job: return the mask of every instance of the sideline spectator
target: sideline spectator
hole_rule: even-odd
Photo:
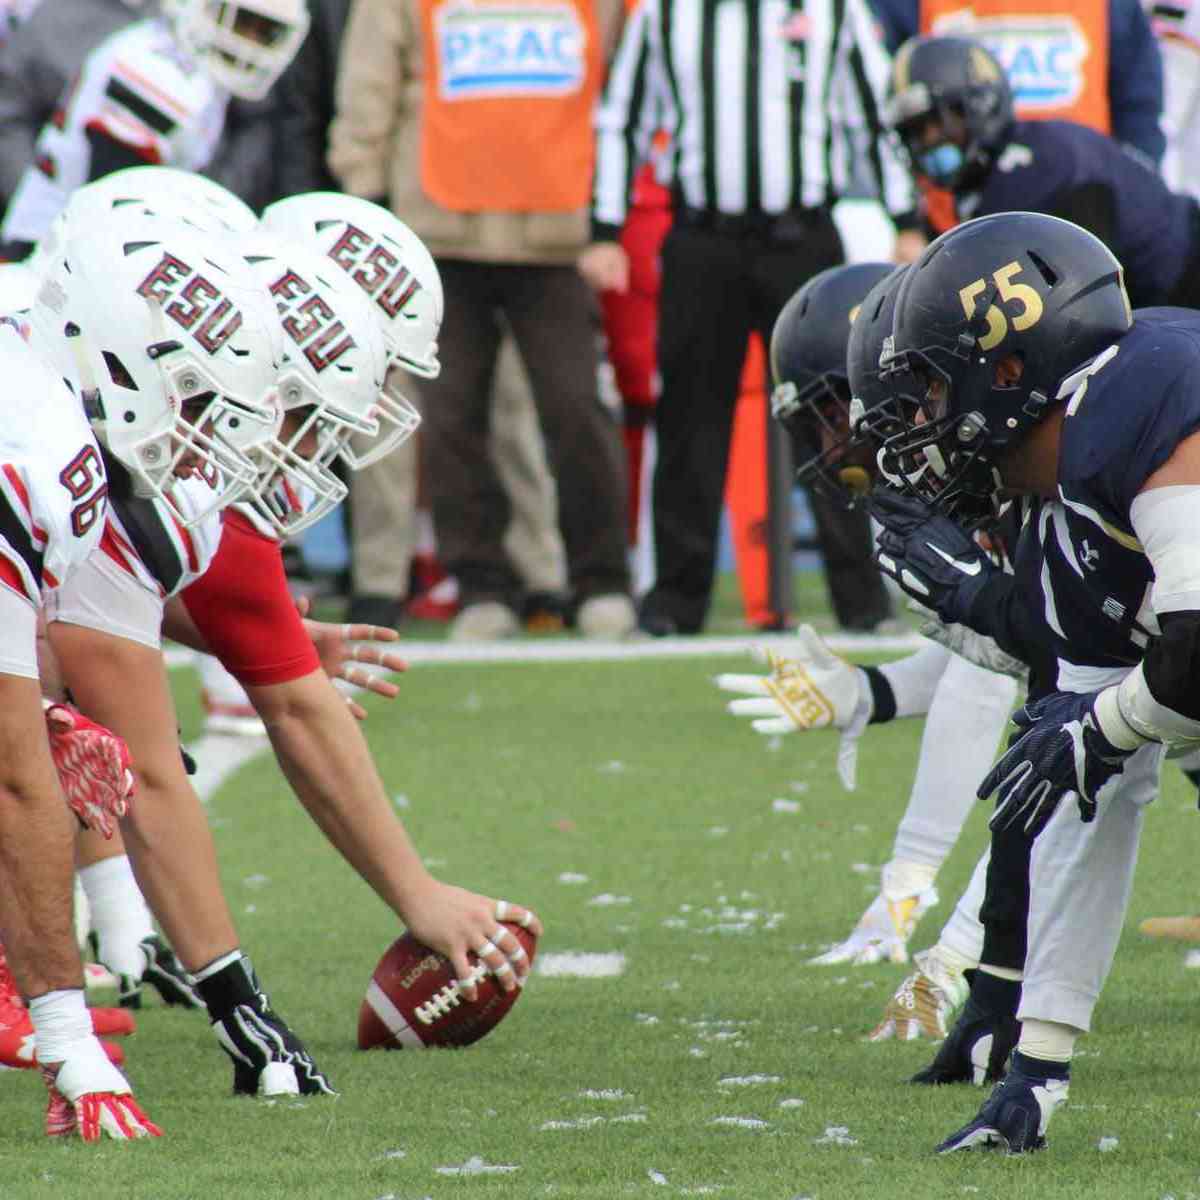
[[[444,564],[458,579],[463,607],[451,635],[460,638],[505,637],[518,629],[519,583],[502,544],[510,510],[488,455],[489,428],[496,417],[490,391],[503,327],[510,327],[528,372],[558,493],[558,511],[579,630],[588,636],[622,636],[634,628],[624,544],[625,500],[621,446],[613,418],[598,402],[592,303],[572,264],[585,242],[591,161],[590,108],[598,95],[605,34],[616,29],[621,0],[567,0],[552,8],[477,14],[438,0],[355,0],[343,47],[329,162],[349,192],[371,198],[387,196],[393,210],[430,245],[441,273],[446,298],[442,376],[421,386],[435,527]],[[434,36],[444,22],[453,23],[454,38]]]

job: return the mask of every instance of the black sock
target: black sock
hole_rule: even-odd
[[[220,1021],[239,1005],[249,1005],[256,1008],[260,1007],[261,990],[250,960],[242,955],[207,978],[197,982],[196,987],[208,1010],[210,1021]]]
[[[1021,982],[1000,978],[981,969],[965,972],[969,980],[972,1000],[990,1016],[998,1020],[1015,1018],[1021,995]]]
[[[1013,1052],[1011,1061],[1012,1069],[1026,1075],[1051,1079],[1070,1080],[1070,1063],[1035,1058],[1017,1050]]]

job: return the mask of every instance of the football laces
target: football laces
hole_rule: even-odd
[[[434,993],[429,1000],[415,1008],[415,1015],[424,1025],[431,1025],[439,1018],[446,1015],[462,1002],[461,988],[476,985],[487,977],[489,969],[481,960],[472,970],[467,980],[451,982]]]

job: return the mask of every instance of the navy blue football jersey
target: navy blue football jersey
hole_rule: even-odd
[[[1132,329],[1081,373],[1068,403],[1059,452],[1059,497],[1032,503],[1014,556],[1017,582],[1035,610],[1040,604],[1047,650],[1059,659],[1079,666],[1114,667],[1139,663],[1149,639],[1159,631],[1149,601],[1154,572],[1132,528],[1129,510],[1147,478],[1165,463],[1181,440],[1200,429],[1200,312],[1176,307],[1138,310]]]
[[[962,219],[1015,211],[1028,211],[1081,220],[1069,197],[1085,189],[1105,189],[1111,198],[1113,227],[1106,241],[1125,269],[1127,283],[1134,305],[1167,303],[1194,251],[1196,202],[1189,196],[1173,193],[1156,173],[1132,157],[1113,140],[1085,126],[1065,121],[1018,121],[1010,139],[979,190],[956,197]]]

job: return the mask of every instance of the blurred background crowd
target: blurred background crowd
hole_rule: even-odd
[[[795,448],[770,418],[767,346],[779,310],[809,277],[844,261],[912,258],[955,215],[946,195],[913,174],[885,125],[898,47],[917,34],[972,36],[989,49],[1007,73],[1020,119],[1065,119],[1095,128],[1179,193],[1200,193],[1193,110],[1200,95],[1200,23],[1180,0],[882,0],[266,0],[117,0],[0,0],[0,196],[4,258],[21,259],[43,233],[50,200],[107,171],[145,161],[203,171],[257,209],[300,191],[340,190],[385,204],[426,242],[440,273],[445,305],[435,358],[411,385],[423,422],[418,438],[352,479],[351,503],[290,548],[293,571],[343,599],[347,619],[391,626],[418,619],[449,621],[452,639],[481,640],[571,629],[594,638],[700,633],[708,620],[718,568],[733,559],[747,627],[781,629],[788,623],[798,548],[817,556],[838,625],[853,632],[886,629],[894,604],[871,561],[867,516],[794,486]],[[159,94],[154,57],[186,52],[188,24],[200,15],[288,60],[256,87],[253,61],[229,87]],[[67,142],[75,118],[88,161],[73,162]]]

